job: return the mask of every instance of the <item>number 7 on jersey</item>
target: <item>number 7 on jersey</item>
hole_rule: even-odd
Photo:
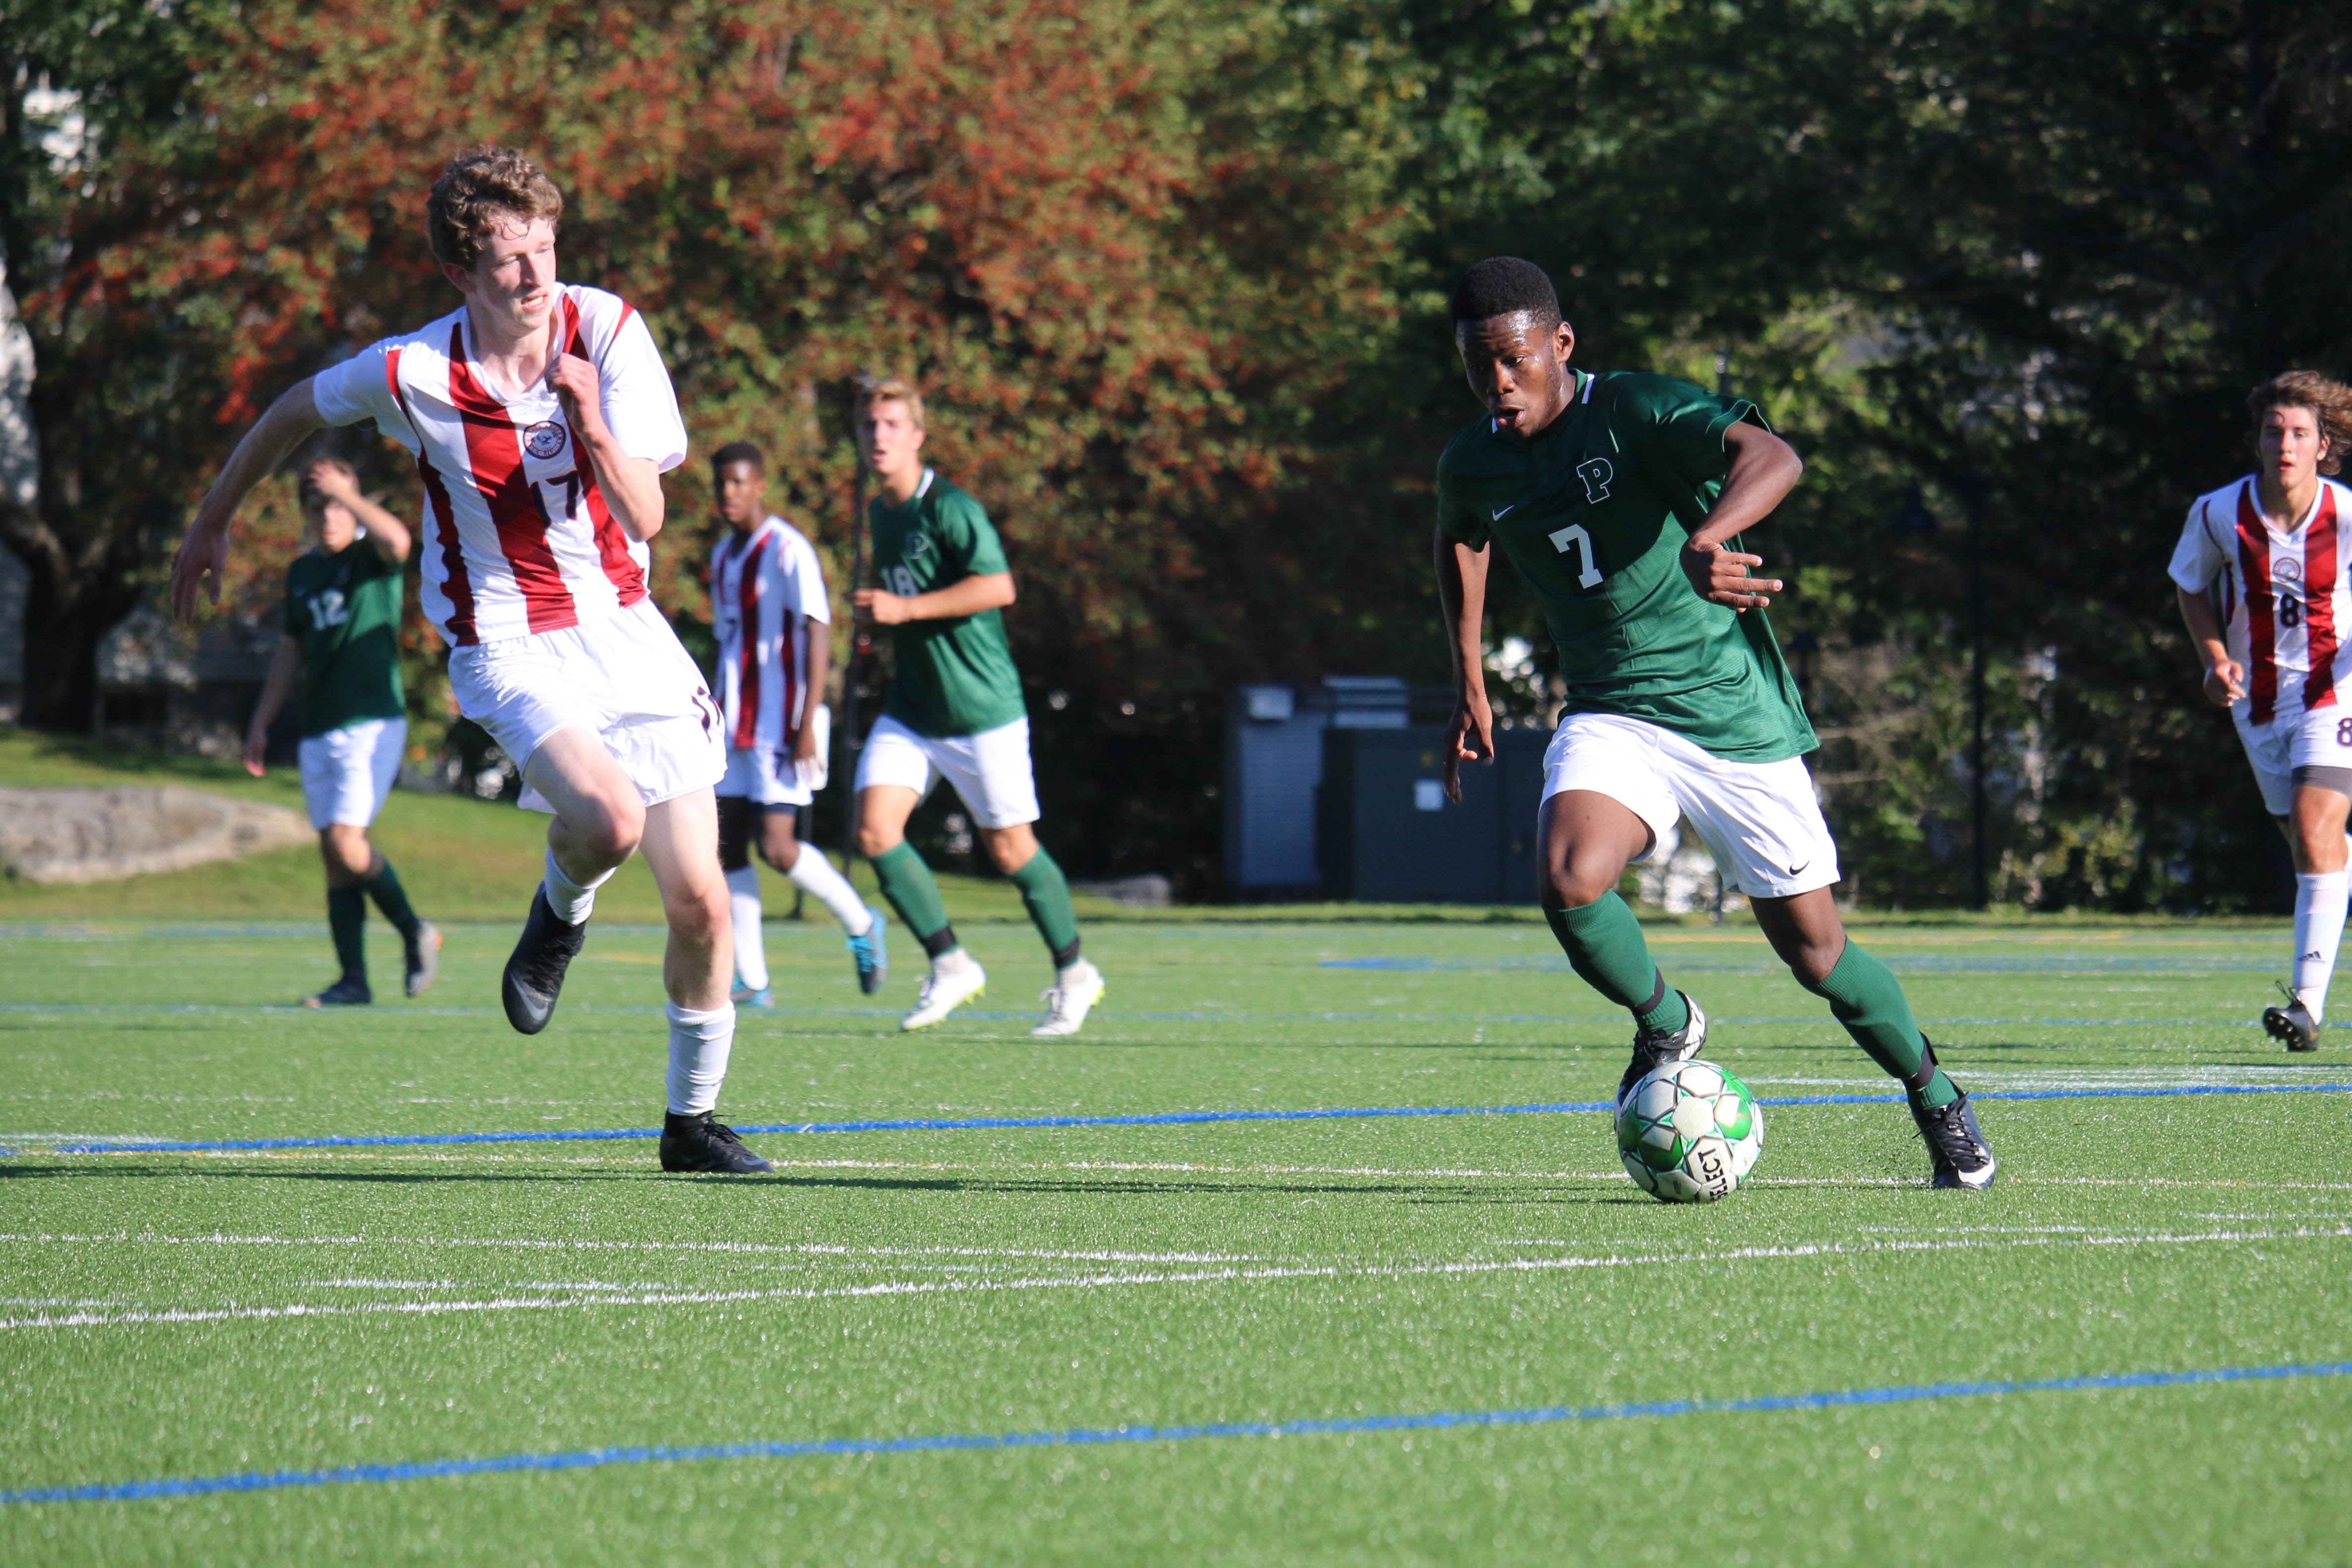
[[[1577,552],[1575,558],[1580,564],[1577,581],[1580,587],[1591,589],[1602,582],[1603,574],[1598,566],[1588,531],[1581,524],[1572,524],[1549,533],[1548,537],[1560,553],[1568,553],[1573,545]]]

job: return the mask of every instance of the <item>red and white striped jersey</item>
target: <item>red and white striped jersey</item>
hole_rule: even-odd
[[[830,610],[821,564],[808,538],[782,519],[772,515],[748,535],[727,531],[714,552],[709,579],[714,629],[719,646],[717,685],[730,747],[781,751],[793,727],[802,721],[808,700],[806,678],[811,623],[830,625]]]
[[[506,397],[480,369],[463,308],[414,333],[384,339],[312,379],[313,395],[322,419],[338,426],[368,419],[414,454],[429,507],[421,549],[422,603],[426,613],[450,644],[467,645],[562,628],[598,619],[645,597],[649,554],[613,517],[551,389],[541,379],[517,397]],[[668,471],[683,461],[688,443],[669,377],[643,319],[615,295],[590,288],[562,285],[556,325],[566,352],[592,360],[600,375],[604,420],[625,451]]]
[[[2249,477],[2199,498],[2190,509],[2168,573],[2182,590],[2213,594],[2231,658],[2244,668],[2247,697],[2233,708],[2236,718],[2256,726],[2338,703],[2339,689],[2352,680],[2352,590],[2346,568],[2352,556],[2352,489],[2323,479],[2311,510],[2290,530],[2270,526],[2261,512],[2255,478]]]

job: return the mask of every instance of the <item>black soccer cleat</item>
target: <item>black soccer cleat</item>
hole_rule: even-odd
[[[585,922],[569,925],[553,915],[542,885],[536,892],[524,930],[504,969],[501,989],[503,1006],[513,1028],[525,1035],[534,1035],[543,1030],[551,1017],[569,965],[584,943]]]
[[[2262,1016],[2263,1026],[2271,1037],[2283,1043],[2290,1052],[2300,1053],[2315,1052],[2318,1047],[2318,1037],[2322,1026],[2313,1019],[2303,1003],[2290,993],[2285,1005],[2267,1007]]]
[[[666,1111],[658,1157],[665,1172],[744,1174],[770,1173],[774,1167],[754,1154],[743,1145],[731,1128],[717,1121],[712,1112],[686,1115]]]
[[[406,941],[404,984],[405,994],[411,997],[420,995],[432,985],[437,977],[438,957],[443,942],[442,933],[429,922],[418,921],[415,934]]]
[[[347,975],[321,992],[303,999],[303,1006],[315,1009],[372,1005],[372,991],[364,979]]]
[[[1997,1163],[1979,1128],[1965,1093],[1942,1108],[1928,1109],[1915,1099],[1910,1103],[1911,1113],[1931,1155],[1933,1188],[1980,1191],[1993,1184]]]
[[[1702,1010],[1686,994],[1680,993],[1689,1010],[1689,1018],[1681,1031],[1670,1032],[1638,1029],[1631,1058],[1618,1087],[1616,1103],[1621,1107],[1635,1085],[1649,1073],[1664,1065],[1685,1061],[1699,1055],[1706,1042],[1708,1023]]]

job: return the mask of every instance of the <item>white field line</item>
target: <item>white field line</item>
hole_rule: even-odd
[[[1800,1243],[1695,1253],[1612,1254],[1397,1265],[1307,1265],[1159,1273],[1104,1273],[1006,1279],[903,1280],[843,1287],[646,1292],[582,1297],[508,1295],[473,1301],[391,1301],[355,1304],[166,1309],[0,1319],[0,1331],[257,1321],[376,1315],[431,1316],[453,1313],[617,1307],[724,1305],[767,1301],[1319,1279],[1402,1279],[1683,1264],[1776,1260],[2031,1247],[2166,1247],[2272,1241],[2352,1239],[2352,1225],[2323,1229],[2136,1234],[1848,1243]]]
[[[668,1252],[878,1258],[997,1258],[1050,1261],[1170,1263],[1243,1263],[1265,1261],[1262,1256],[1217,1253],[1087,1251],[939,1247],[856,1247],[841,1244],[769,1244],[744,1242],[665,1242],[502,1238],[444,1238],[365,1236],[283,1237],[216,1234],[184,1237],[124,1233],[105,1234],[0,1234],[0,1244],[116,1246],[129,1244],[175,1246],[459,1247],[570,1251]]]

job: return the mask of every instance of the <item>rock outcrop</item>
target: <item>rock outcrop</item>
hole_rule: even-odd
[[[312,842],[315,837],[304,816],[293,811],[167,785],[102,790],[0,788],[0,865],[7,874],[42,884],[83,884],[166,872]]]

